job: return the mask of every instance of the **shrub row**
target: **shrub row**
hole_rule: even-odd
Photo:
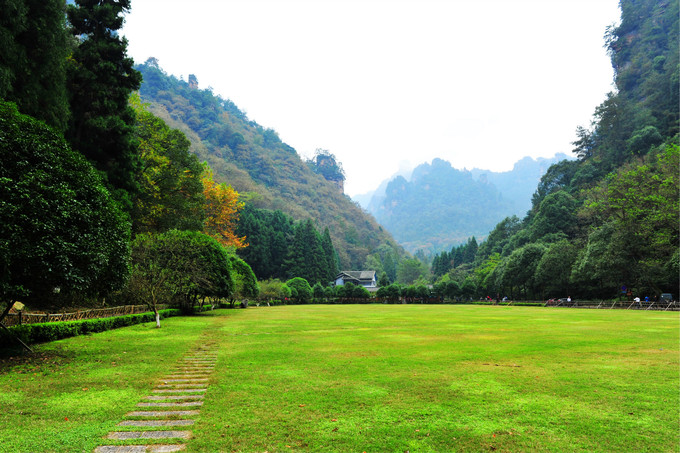
[[[53,341],[69,337],[99,332],[142,323],[155,321],[155,315],[151,312],[134,314],[115,317],[62,322],[27,324],[10,327],[9,331],[20,338],[24,342],[28,344]],[[16,346],[16,340],[6,330],[0,330],[0,347]],[[181,311],[177,309],[167,309],[159,311],[161,318],[181,315]]]
[[[390,300],[378,298],[364,299],[348,299],[332,298],[330,299],[314,299],[309,303],[322,305],[335,304],[426,304],[430,305],[437,304],[472,305],[529,306],[541,307],[545,306],[545,302],[534,301],[514,302],[499,302],[483,300],[481,301],[465,301],[447,300],[443,301],[435,299],[431,299],[425,302],[418,300],[405,301],[399,300]],[[302,303],[291,300],[270,299],[268,300],[260,300],[254,305],[261,306],[267,306],[295,305],[299,305]],[[228,308],[228,305],[223,305],[222,308]]]

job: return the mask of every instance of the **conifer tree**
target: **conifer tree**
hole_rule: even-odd
[[[0,20],[0,98],[16,103],[21,112],[43,121],[61,131],[65,130],[69,109],[65,86],[66,72],[66,62],[69,51],[65,21],[63,0],[8,0],[0,2],[2,13]]]
[[[70,98],[71,114],[67,137],[74,149],[82,153],[106,176],[109,186],[115,191],[117,198],[125,204],[127,209],[131,209],[131,200],[138,189],[134,179],[140,165],[134,133],[135,113],[128,103],[129,95],[140,87],[142,78],[140,73],[133,69],[133,60],[126,55],[127,41],[117,33],[124,21],[122,14],[130,10],[130,0],[75,0],[75,4],[67,7],[67,16],[72,28],[72,34],[80,40],[69,61],[67,68],[67,84]]]
[[[291,243],[290,244],[284,266],[286,270],[286,274],[290,277],[297,277],[305,275],[306,271],[304,264],[304,243],[303,232],[300,224],[297,224],[294,230],[294,235]]]
[[[301,277],[308,281],[312,285],[318,282],[325,283],[329,274],[328,261],[322,245],[322,239],[311,220],[307,220],[296,225],[294,238],[290,246],[287,258],[285,264],[288,275],[294,277]]]
[[[328,281],[331,281],[337,276],[338,272],[338,258],[337,253],[334,248],[330,234],[329,230],[326,226],[323,235],[321,239],[321,244],[323,249],[327,264],[325,277],[327,281],[320,282],[326,285]]]
[[[312,284],[325,281],[328,274],[328,261],[322,245],[321,237],[310,219],[303,224],[304,232],[303,236],[305,241],[305,255],[306,272],[308,276],[306,279]]]

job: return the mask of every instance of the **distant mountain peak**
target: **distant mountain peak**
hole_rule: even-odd
[[[370,199],[362,204],[407,250],[414,252],[419,249],[436,252],[464,242],[470,237],[484,238],[493,227],[506,216],[513,215],[523,216],[531,207],[531,198],[541,177],[552,164],[568,157],[562,153],[550,158],[540,158],[524,157],[515,163],[512,170],[504,172],[496,172],[478,169],[455,169],[449,161],[439,158],[421,164],[414,168],[409,179],[399,174],[382,182]]]

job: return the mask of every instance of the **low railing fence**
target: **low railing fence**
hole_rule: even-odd
[[[643,310],[680,311],[680,301],[669,301],[665,300],[655,301],[587,301],[574,300],[570,301],[558,300],[556,301],[547,301],[546,306],[554,307],[577,308],[608,309],[620,309]]]
[[[3,321],[3,325],[10,326],[25,324],[66,321],[70,321],[99,318],[103,318],[142,313],[150,311],[148,305],[127,305],[123,306],[96,309],[80,310],[75,312],[50,314],[44,313],[34,313],[19,311],[15,313],[8,313]],[[158,305],[159,310],[168,308],[168,305]]]

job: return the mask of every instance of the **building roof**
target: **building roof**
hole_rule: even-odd
[[[362,281],[372,281],[375,277],[376,271],[342,271],[336,276],[336,280],[343,277],[348,277],[355,280]]]

